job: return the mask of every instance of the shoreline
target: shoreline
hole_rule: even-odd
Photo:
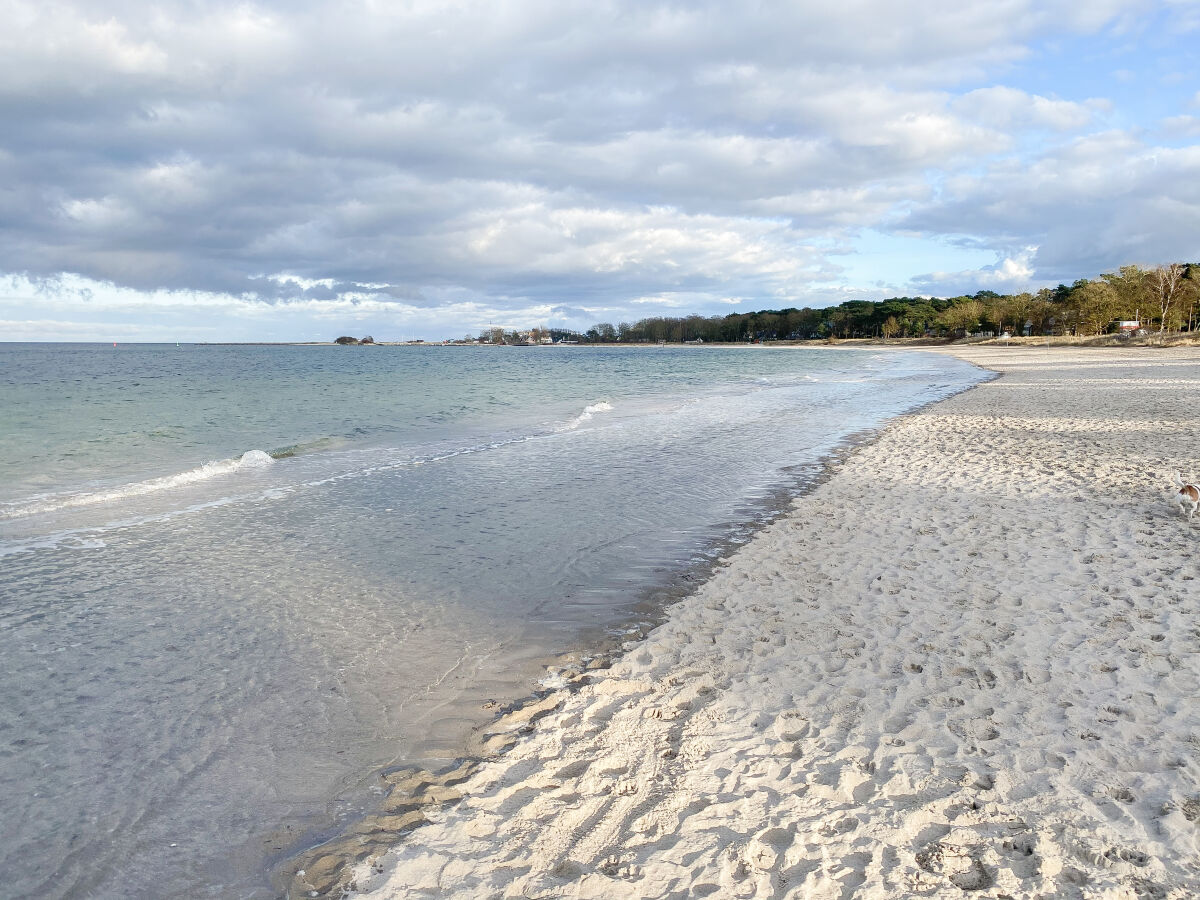
[[[544,687],[502,705],[490,701],[483,708],[496,710],[494,720],[472,728],[457,757],[442,757],[438,766],[413,761],[385,768],[377,774],[387,790],[375,809],[332,831],[328,827],[311,831],[308,838],[320,835],[321,839],[306,846],[292,842],[287,852],[271,854],[268,870],[273,884],[286,896],[337,897],[354,881],[353,867],[401,841],[407,833],[429,821],[428,814],[461,798],[458,788],[484,764],[509,751],[539,721],[557,708],[564,692],[575,692],[668,620],[674,607],[700,589],[707,580],[765,529],[790,514],[795,501],[819,487],[864,446],[876,441],[894,421],[920,412],[999,376],[979,366],[983,378],[939,399],[928,401],[862,431],[850,433],[800,472],[791,470],[768,498],[747,505],[743,516],[691,563],[645,589],[637,601],[630,605],[625,626],[583,633],[575,646],[543,658],[543,678],[533,680]],[[880,349],[863,347],[829,347],[821,343],[813,348],[855,350]],[[723,347],[749,347],[732,343]]]
[[[931,895],[987,887],[1023,896],[1045,891],[1064,896],[1184,896],[1200,887],[1193,823],[1200,817],[1195,749],[1200,722],[1184,703],[1200,686],[1193,622],[1198,592],[1181,568],[1190,557],[1191,528],[1167,506],[1164,476],[1185,463],[1200,434],[1189,415],[1200,396],[1196,351],[1029,351],[1015,348],[950,351],[1008,375],[898,419],[733,556],[608,670],[581,674],[579,686],[553,694],[518,744],[468,777],[458,804],[430,811],[418,838],[355,870],[357,885],[391,897],[424,890],[485,896],[534,891],[545,896],[656,896],[687,890],[749,896]]]

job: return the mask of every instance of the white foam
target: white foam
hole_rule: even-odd
[[[614,408],[607,400],[601,400],[585,407],[582,413],[569,421],[557,427],[555,430],[561,432],[573,430],[579,427],[583,424],[591,420],[596,413],[611,412]]]
[[[34,501],[0,511],[0,519],[11,519],[68,508],[112,502],[166,490],[236,473],[243,470],[263,468],[275,462],[268,453],[258,449],[248,451],[240,456],[206,463],[198,467],[175,474],[95,492],[56,496],[51,498],[30,498]]]

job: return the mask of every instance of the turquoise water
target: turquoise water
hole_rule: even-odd
[[[0,867],[12,896],[274,896],[265,875],[274,861],[366,807],[383,765],[454,757],[488,699],[513,700],[533,689],[546,657],[627,626],[638,604],[766,512],[769,499],[796,486],[844,438],[979,380],[978,369],[934,355],[869,351],[694,348],[523,348],[0,345],[0,669],[9,688],[0,712],[0,788],[7,799]]]

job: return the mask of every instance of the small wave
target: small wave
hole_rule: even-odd
[[[594,414],[613,411],[614,407],[607,401],[602,400],[585,407],[582,413],[569,421],[559,426],[555,429],[558,432],[562,432],[574,430],[593,418]]]
[[[345,442],[333,437],[324,437],[310,441],[297,443],[269,450],[268,454],[272,459],[279,460],[335,448],[340,446]]]
[[[275,460],[271,455],[261,450],[250,450],[237,457],[206,463],[198,467],[179,473],[97,492],[56,497],[25,504],[0,511],[0,519],[11,519],[69,508],[115,501],[157,492],[235,473],[242,470],[260,468],[271,465]]]

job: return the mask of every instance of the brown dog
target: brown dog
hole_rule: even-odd
[[[1173,481],[1179,487],[1174,499],[1179,506],[1182,513],[1186,512],[1190,521],[1192,519],[1200,503],[1200,487],[1193,483],[1184,482],[1180,473],[1176,472]]]

